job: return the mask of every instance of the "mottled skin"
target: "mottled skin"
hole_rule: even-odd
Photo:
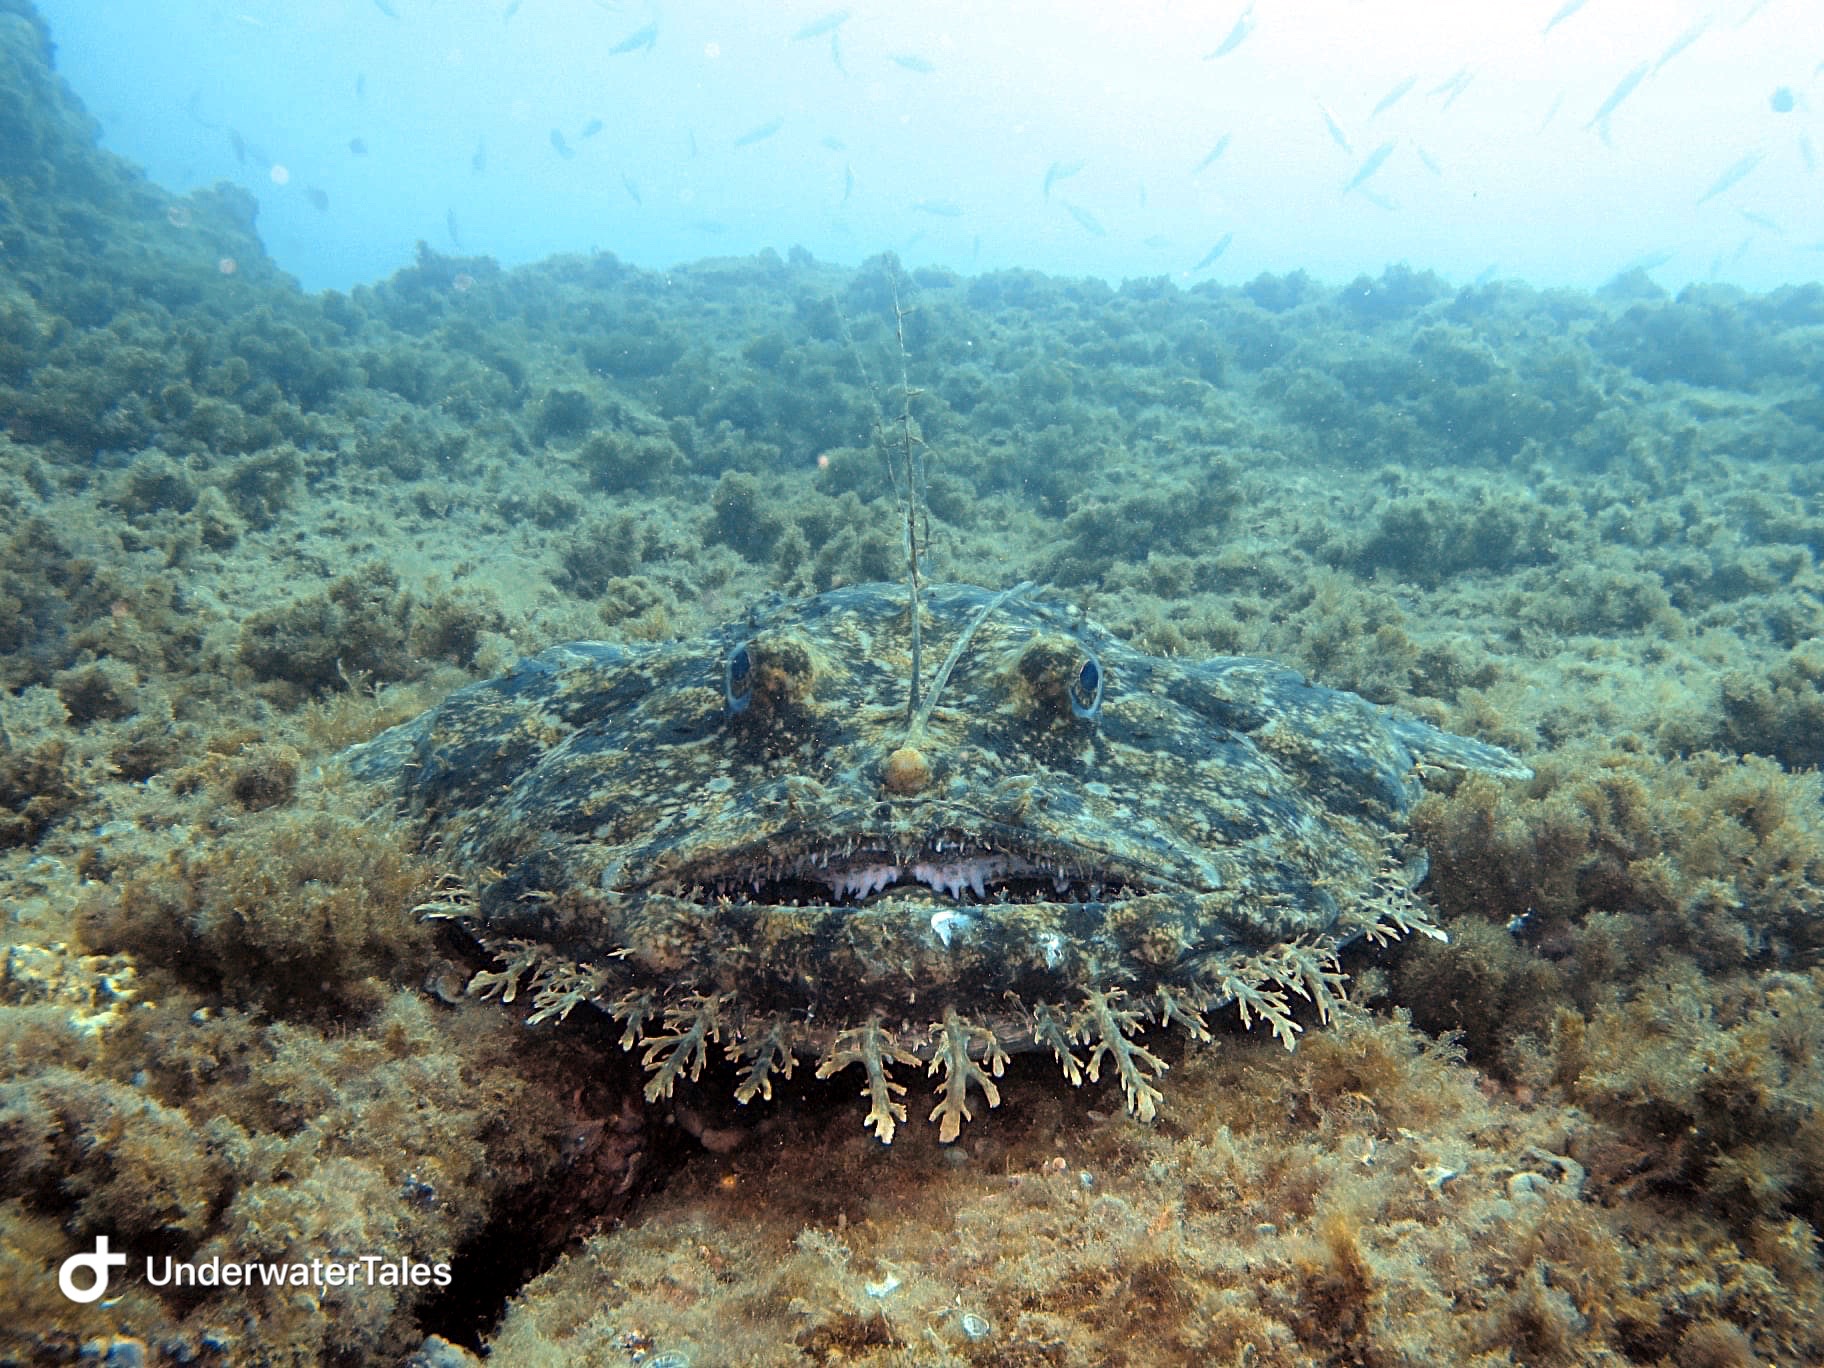
[[[783,1020],[793,1052],[828,1051],[836,1033],[876,1019],[910,1055],[929,1058],[947,1012],[983,1032],[970,1051],[1034,1042],[1032,1007],[1055,1003],[1066,1020],[1091,993],[1121,988],[1130,1004],[1172,998],[1194,1012],[1228,1000],[1235,977],[1290,944],[1327,956],[1386,911],[1389,861],[1428,766],[1526,775],[1514,757],[1254,659],[1165,660],[1131,649],[1066,606],[1016,594],[983,615],[921,728],[908,719],[909,637],[905,587],[864,584],[770,607],[703,639],[648,646],[577,643],[552,648],[350,754],[358,775],[396,779],[406,803],[471,890],[454,910],[505,961],[513,952],[534,983],[631,1014],[628,1043],[654,1037],[644,1020],[673,1003],[710,1000],[726,1048]],[[994,594],[956,584],[925,592],[923,685]],[[900,877],[864,900],[841,891],[844,879],[888,868]],[[983,894],[939,892],[907,871],[922,864],[929,883],[983,874]]]

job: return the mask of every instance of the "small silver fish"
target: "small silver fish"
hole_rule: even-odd
[[[1535,132],[1542,134],[1553,121],[1559,112],[1565,97],[1565,91],[1561,88],[1556,94],[1547,111]]]
[[[451,208],[446,211],[446,229],[452,245],[459,251],[464,248],[458,226],[458,222],[454,210]]]
[[[1666,265],[1674,259],[1674,253],[1668,250],[1662,249],[1638,255],[1626,263],[1616,274],[1615,280],[1636,273],[1645,275]]]
[[[636,205],[643,205],[643,200],[637,183],[628,174],[622,173],[620,179],[624,189]]]
[[[1050,191],[1054,184],[1070,177],[1081,171],[1086,163],[1080,159],[1067,162],[1055,161],[1047,168],[1043,183],[1043,198],[1049,199]]]
[[[733,140],[733,147],[746,147],[770,138],[779,132],[783,125],[783,117],[776,117],[751,129]]]
[[[193,90],[186,104],[186,109],[191,118],[204,127],[213,130],[221,129],[221,125],[211,122],[201,113],[200,106],[203,91],[199,88]]]
[[[329,198],[326,192],[316,187],[307,187],[304,192],[307,199],[319,212],[326,212],[329,207]]]
[[[1097,219],[1088,211],[1070,202],[1062,202],[1065,209],[1081,228],[1095,237],[1106,237],[1106,231]]]
[[[367,154],[368,148],[363,138],[355,137],[348,142],[348,149],[353,154],[359,156]]]
[[[601,132],[605,126],[603,121],[599,118],[591,118],[581,129],[578,135],[579,139],[587,139],[595,136]]]
[[[850,18],[850,10],[840,9],[828,13],[806,24],[791,35],[791,41],[803,41],[833,32]]]
[[[1764,153],[1758,150],[1740,158],[1722,173],[1705,193],[1696,200],[1695,205],[1699,206],[1731,189],[1755,170],[1763,159]]]
[[[938,217],[951,218],[960,217],[963,213],[962,207],[953,201],[942,199],[921,198],[912,203],[911,209]]]
[[[831,151],[846,151],[846,144],[839,138],[832,136],[826,136],[820,140],[822,146]]]
[[[487,163],[487,157],[485,139],[480,139],[471,158],[471,168],[473,173],[478,174],[485,172]]]
[[[1395,85],[1372,109],[1369,118],[1373,119],[1392,107],[1412,89],[1418,79],[1416,75],[1410,75]]]
[[[1202,271],[1213,265],[1226,251],[1231,244],[1233,237],[1233,232],[1227,232],[1196,265],[1191,268],[1192,273]]]
[[[896,54],[891,56],[891,60],[905,70],[919,74],[930,74],[936,69],[933,63],[921,56],[914,54]]]
[[[554,150],[563,158],[569,159],[574,156],[574,151],[569,145],[560,130],[552,129],[549,136],[549,141]]]
[[[658,34],[658,26],[655,21],[635,31],[609,49],[609,55],[620,55],[642,50],[650,51],[654,48]]]
[[[1586,5],[1587,0],[1567,0],[1564,4],[1556,11],[1541,31],[1541,36],[1548,36],[1553,29],[1573,16]]]
[[[1470,78],[1470,72],[1468,66],[1463,66],[1444,81],[1427,92],[1428,97],[1448,96],[1458,92],[1467,84]]]
[[[1348,138],[1329,110],[1319,100],[1318,108],[1333,143],[1346,153],[1353,156],[1353,149]]]
[[[1253,4],[1249,3],[1242,12],[1227,36],[1217,48],[1204,56],[1203,61],[1215,60],[1227,55],[1240,46],[1252,32],[1256,22],[1253,15]]]
[[[386,0],[373,0],[376,8],[385,16],[395,20],[399,18],[398,11]]]
[[[1710,16],[1706,16],[1689,27],[1670,43],[1653,65],[1652,72],[1656,73],[1669,62],[1693,44],[1707,29],[1712,21]]]
[[[1440,164],[1422,147],[1415,144],[1414,150],[1419,159],[1428,171],[1435,176],[1442,176]]]
[[[1388,160],[1396,145],[1390,141],[1382,144],[1369,154],[1355,174],[1344,187],[1343,192],[1346,195],[1364,185],[1382,166]]]
[[[1217,141],[1211,149],[1192,169],[1192,175],[1200,173],[1219,159],[1225,152],[1231,141],[1231,134],[1225,133]]]
[[[1586,131],[1600,126],[1606,139],[1607,122],[1616,109],[1632,94],[1649,73],[1650,67],[1643,61],[1623,76],[1614,89],[1598,108],[1585,126]]]
[[[852,196],[855,180],[851,167],[845,163],[844,172],[844,185],[843,202],[847,203]]]

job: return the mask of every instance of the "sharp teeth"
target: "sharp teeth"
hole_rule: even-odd
[[[654,880],[653,891],[698,900],[757,898],[762,895],[783,906],[862,902],[898,883],[917,883],[958,905],[1043,902],[1047,884],[1054,899],[1101,903],[1144,896],[1146,890],[1093,863],[1071,858],[1051,859],[1033,851],[1000,847],[988,840],[933,834],[924,843],[901,847],[889,840],[847,837],[826,847],[769,855],[742,871],[728,866],[700,872],[697,883],[687,886],[677,879]],[[795,883],[800,896],[792,900],[787,893]],[[805,884],[819,885],[816,891],[805,890]]]

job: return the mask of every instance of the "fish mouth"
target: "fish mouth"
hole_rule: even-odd
[[[1103,904],[1142,896],[1160,889],[1138,871],[1119,867],[1093,852],[1004,845],[967,837],[942,837],[908,848],[888,842],[859,839],[782,852],[774,848],[695,863],[688,872],[653,883],[649,891],[709,906],[724,901],[766,906],[823,906],[861,908],[885,901],[908,899],[959,905],[1010,904]]]

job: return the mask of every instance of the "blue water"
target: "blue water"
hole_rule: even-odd
[[[175,191],[232,179],[259,195],[261,231],[275,259],[311,289],[375,280],[411,259],[416,242],[516,264],[560,252],[605,249],[642,266],[796,245],[843,263],[892,247],[910,264],[1228,281],[1296,269],[1339,281],[1401,260],[1462,282],[1487,273],[1586,286],[1642,265],[1664,286],[1717,278],[1759,289],[1816,276],[1824,256],[1824,7],[1809,0],[1524,0],[1513,4],[1354,3],[1349,0],[1224,0],[1192,6],[1132,3],[664,4],[587,0],[44,0],[62,71],[104,126],[104,141]]]

